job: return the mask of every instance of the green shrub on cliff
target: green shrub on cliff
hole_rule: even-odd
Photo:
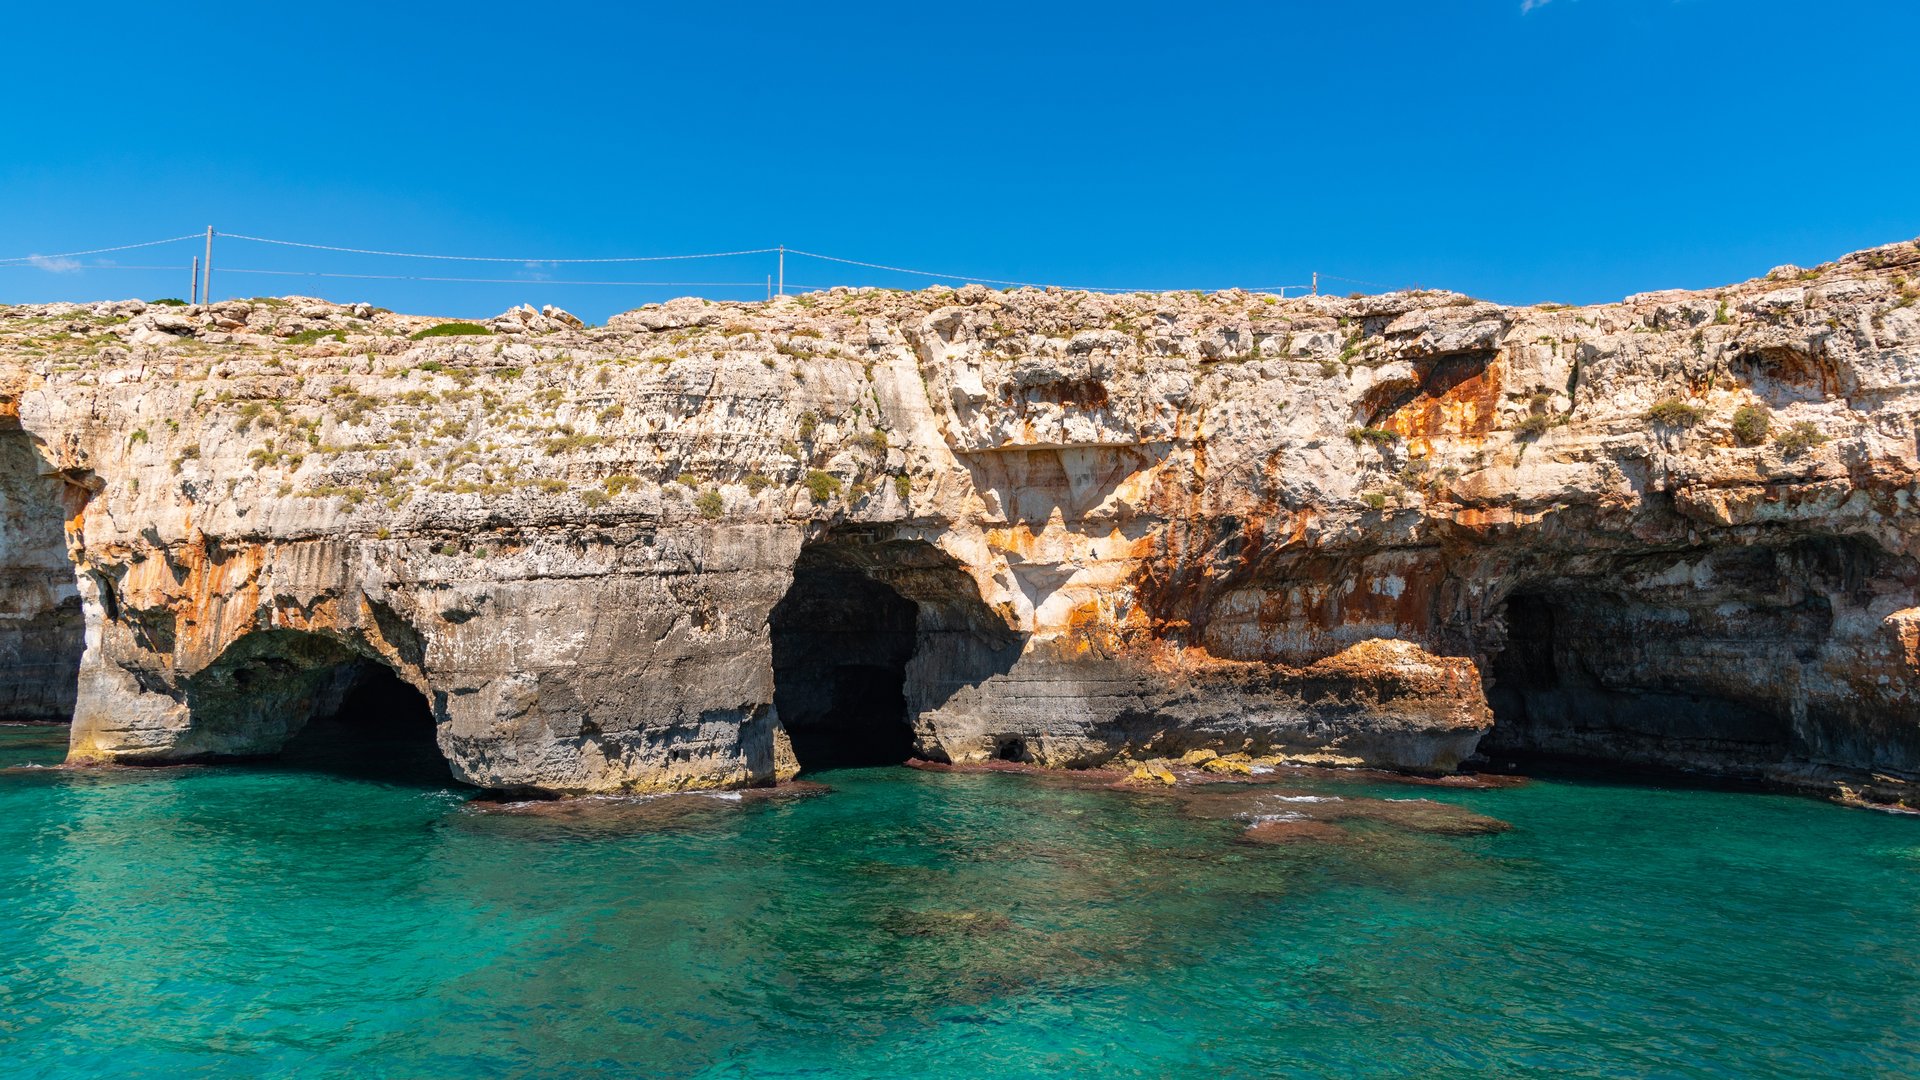
[[[1775,438],[1775,442],[1787,456],[1796,456],[1829,441],[1830,437],[1821,431],[1812,422],[1802,421],[1796,423]]]
[[[489,336],[492,332],[484,326],[468,322],[448,322],[425,328],[410,335],[410,340],[417,341],[435,337],[456,336]]]
[[[710,520],[717,519],[723,514],[724,504],[722,497],[718,491],[713,489],[709,489],[700,493],[695,500],[695,506],[703,518]]]
[[[825,503],[831,500],[842,488],[841,480],[832,474],[821,470],[809,470],[805,482],[814,503]]]
[[[1670,397],[1659,401],[1646,412],[1645,418],[1651,422],[1667,426],[1692,426],[1704,417],[1705,411],[1702,407],[1684,402],[1677,398]]]
[[[1372,427],[1354,427],[1347,430],[1347,437],[1356,445],[1371,443],[1377,446],[1383,446],[1399,441],[1400,435],[1392,430]]]
[[[1770,428],[1771,418],[1766,408],[1749,405],[1744,405],[1735,410],[1731,422],[1732,435],[1740,445],[1749,446],[1757,445],[1765,441]]]

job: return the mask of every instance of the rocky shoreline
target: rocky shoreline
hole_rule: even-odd
[[[1287,299],[1245,293],[1100,295],[1049,290],[837,290],[747,305],[678,299],[588,326],[553,308],[461,324],[293,297],[189,307],[135,301],[0,308],[0,719],[73,718],[71,762],[158,763],[274,754],[307,723],[390,673],[461,781],[500,791],[553,795],[756,787],[838,760],[1010,761],[1056,768],[1133,767],[1194,753],[1445,774],[1476,755],[1555,754],[1750,776],[1882,806],[1920,801],[1919,600],[1920,247],[1905,242],[1715,290],[1653,293],[1595,307],[1505,307],[1439,291]]]

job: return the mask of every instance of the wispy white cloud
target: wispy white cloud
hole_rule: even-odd
[[[34,255],[28,258],[29,264],[45,271],[53,273],[67,273],[76,272],[83,268],[83,264],[75,259]]]
[[[1522,0],[1521,7],[1521,12],[1524,14],[1549,3],[1552,0]]]

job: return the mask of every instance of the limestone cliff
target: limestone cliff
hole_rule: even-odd
[[[73,760],[151,762],[269,753],[377,665],[428,695],[441,748],[460,777],[488,788],[573,793],[757,784],[870,743],[940,760],[1015,758],[1064,767],[1205,748],[1445,771],[1476,752],[1542,751],[1756,773],[1901,797],[1920,768],[1920,535],[1910,511],[1920,487],[1920,247],[1904,243],[1706,293],[1659,292],[1600,307],[1504,307],[1442,292],[1284,299],[1243,293],[1099,295],[1051,290],[838,290],[747,305],[679,299],[586,327],[563,312],[520,309],[475,327],[293,297],[174,308],[130,302],[0,309],[1,715],[73,714]]]

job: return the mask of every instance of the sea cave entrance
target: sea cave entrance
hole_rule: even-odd
[[[838,531],[807,544],[798,556],[790,589],[772,613],[770,624],[776,708],[803,771],[902,763],[915,755],[940,759],[946,755],[917,722],[956,693],[1012,666],[1021,642],[983,602],[976,584],[954,559],[925,541],[888,539],[863,533]]]
[[[210,667],[194,677],[189,694],[196,734],[211,756],[268,759],[281,768],[396,784],[432,786],[457,782],[437,742],[435,713],[425,696],[383,660],[365,655],[330,637],[300,631],[276,630],[252,633],[236,642]]]
[[[1744,626],[1727,627],[1685,606],[1614,591],[1556,588],[1515,593],[1505,603],[1506,644],[1491,660],[1488,699],[1495,723],[1479,749],[1493,762],[1540,759],[1694,769],[1720,773],[1745,773],[1788,755],[1792,734],[1790,716],[1756,688],[1741,683],[1738,668],[1720,658],[1749,643],[1756,630],[1778,633],[1784,648],[1807,633],[1807,612],[1755,612]]]
[[[346,691],[331,712],[315,716],[286,743],[278,759],[287,767],[358,778],[427,784],[453,783],[453,772],[437,744],[433,714],[425,696],[386,666],[363,660],[353,666]]]

